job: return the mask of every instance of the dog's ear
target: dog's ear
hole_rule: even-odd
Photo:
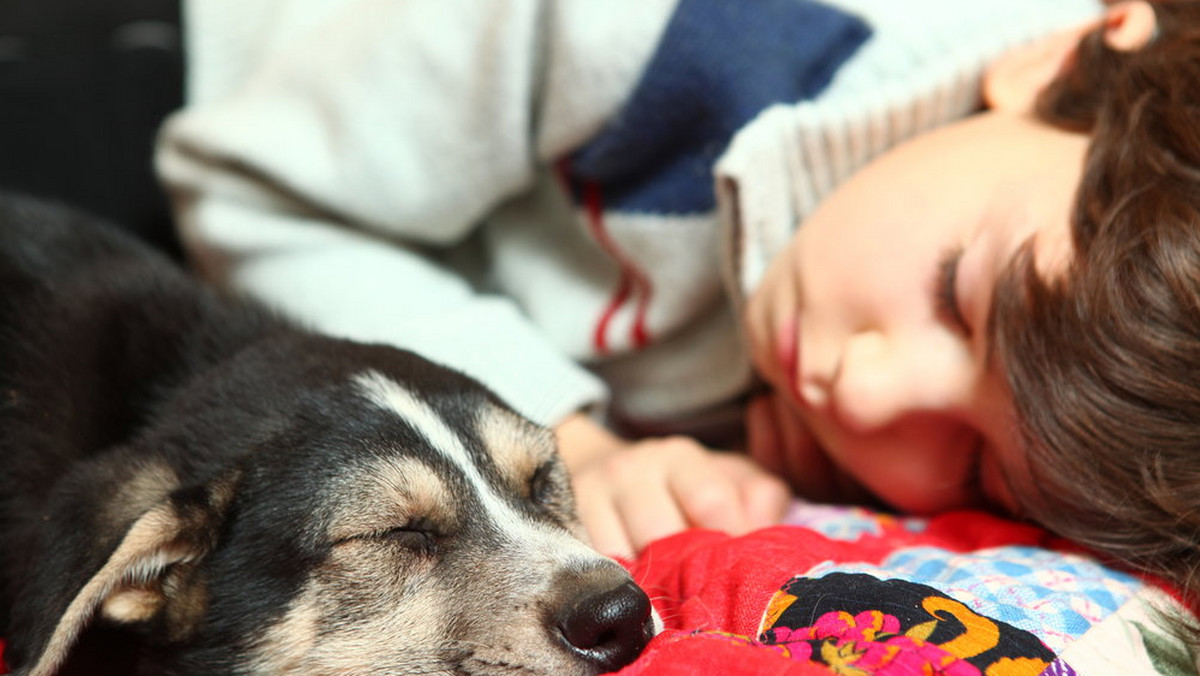
[[[194,585],[188,584],[187,578],[195,563],[212,551],[238,479],[237,472],[230,472],[204,486],[176,491],[160,500],[134,520],[100,568],[70,595],[64,596],[65,608],[49,609],[55,616],[46,624],[54,626],[47,637],[35,650],[36,657],[25,676],[53,676],[65,662],[78,638],[96,616],[121,624],[145,622],[164,615],[166,632],[170,633],[181,623],[198,619],[203,612],[203,599],[195,599]]]

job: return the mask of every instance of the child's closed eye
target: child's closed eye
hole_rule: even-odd
[[[958,296],[958,271],[964,252],[963,247],[953,247],[945,251],[939,258],[932,291],[936,316],[962,335],[969,338],[973,332],[962,311]]]

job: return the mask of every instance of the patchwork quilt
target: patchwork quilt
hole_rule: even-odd
[[[1195,655],[1171,631],[1171,618],[1187,617],[1189,610],[1162,584],[1125,572],[1038,528],[975,512],[959,512],[927,519],[902,518],[861,509],[797,503],[785,525],[736,538],[709,531],[688,532],[654,543],[628,567],[650,594],[667,627],[638,661],[621,672],[622,676],[673,674],[867,675],[1028,676],[1096,676],[1198,673]]]

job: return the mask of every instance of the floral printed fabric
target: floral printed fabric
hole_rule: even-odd
[[[881,580],[866,574],[834,573],[817,578],[797,577],[787,583],[772,599],[759,639],[761,643],[788,646],[791,658],[820,662],[833,668],[835,672],[855,671],[884,675],[935,673],[956,676],[977,676],[981,674],[1037,676],[1055,659],[1054,653],[1033,634],[977,613],[964,604],[928,586],[895,579]]]
[[[622,671],[622,676],[670,674],[755,674],[885,676],[931,675],[964,676],[1110,676],[1114,674],[1197,674],[1195,656],[1166,630],[1163,617],[1187,612],[1179,602],[1155,584],[1117,569],[1038,528],[974,512],[954,513],[928,519],[899,518],[862,509],[796,503],[786,525],[737,538],[703,530],[685,533],[652,544],[629,568],[648,591],[667,627],[639,661]]]

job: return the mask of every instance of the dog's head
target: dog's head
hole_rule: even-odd
[[[618,669],[636,657],[655,630],[648,598],[616,563],[595,553],[581,540],[568,481],[550,432],[513,413],[472,381],[396,350],[363,348],[341,365],[295,376],[283,394],[271,383],[223,383],[191,394],[167,408],[162,425],[74,480],[93,482],[47,517],[54,555],[25,592],[27,635],[18,638],[30,676],[50,676],[66,661],[79,636],[94,624],[117,624],[135,636],[156,668],[174,674],[591,674]],[[88,515],[78,495],[100,493],[107,497]],[[243,453],[215,448],[222,444],[247,446]],[[263,403],[270,396],[288,398],[288,405]],[[229,430],[224,426],[252,427],[253,433]]]

